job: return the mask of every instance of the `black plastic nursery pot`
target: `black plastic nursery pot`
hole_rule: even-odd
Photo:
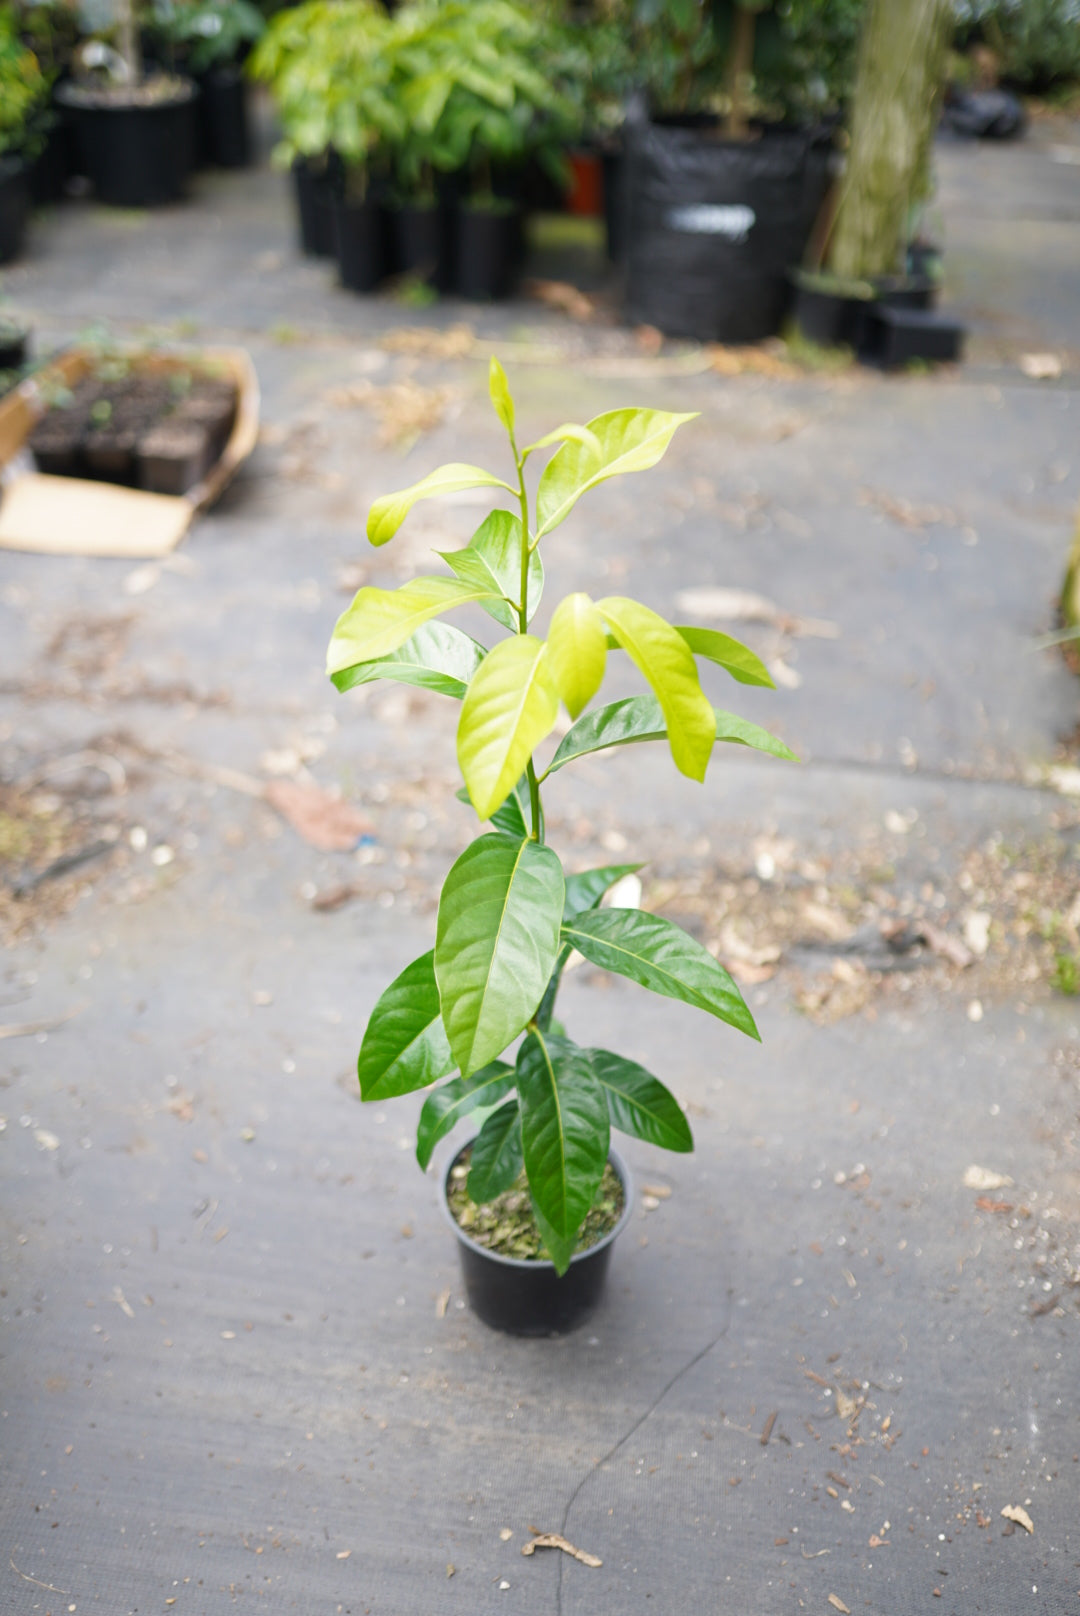
[[[513,1335],[531,1337],[562,1335],[582,1325],[599,1303],[603,1293],[612,1247],[633,1214],[633,1183],[628,1166],[613,1147],[608,1157],[622,1184],[625,1203],[617,1225],[593,1247],[573,1257],[566,1272],[561,1278],[549,1260],[525,1260],[503,1256],[477,1243],[458,1225],[449,1207],[446,1184],[468,1144],[450,1162],[440,1185],[442,1208],[457,1239],[469,1306],[488,1327]]]
[[[857,348],[861,340],[864,319],[871,300],[799,282],[796,278],[794,317],[799,330],[806,339],[824,347],[846,346]]]
[[[65,115],[58,107],[53,125],[49,129],[42,149],[31,165],[29,179],[32,202],[36,206],[46,206],[54,204],[63,198],[71,171],[71,157],[72,137]]]
[[[101,100],[98,92],[86,91],[75,85],[62,85],[57,97],[72,115],[77,149],[100,202],[119,207],[147,207],[170,203],[182,198],[194,163],[196,148],[195,108],[199,90],[192,82],[184,82],[174,93],[159,100],[129,103]]]
[[[28,353],[30,328],[18,321],[0,317],[0,372],[11,372],[19,369],[25,364]]]
[[[779,330],[789,304],[788,266],[800,261],[828,184],[831,132],[767,128],[745,142],[722,138],[714,128],[692,122],[687,126],[642,122],[628,124],[625,179],[626,313],[631,324],[649,324],[670,335],[730,343],[755,342]]]
[[[374,292],[388,272],[387,232],[386,217],[381,203],[370,197],[359,203],[339,199],[334,206],[337,258],[342,286],[358,293]]]
[[[251,159],[251,142],[246,83],[240,68],[233,65],[222,65],[209,70],[198,78],[199,91],[198,118],[201,156],[205,162],[220,168],[241,168],[249,166]]]
[[[336,169],[330,160],[321,162],[298,156],[292,165],[297,205],[300,245],[305,256],[333,257],[336,251],[335,204],[338,192]]]
[[[453,289],[455,278],[455,210],[445,202],[428,206],[404,205],[394,209],[391,216],[397,269],[403,273],[418,276],[437,291],[445,293]]]
[[[480,301],[500,300],[508,296],[512,289],[520,256],[519,247],[522,227],[520,210],[510,204],[494,208],[466,205],[459,210],[458,224],[456,290],[463,298]]]
[[[0,263],[6,263],[16,258],[22,250],[30,208],[30,192],[27,165],[18,157],[0,157]]]
[[[897,369],[913,362],[940,363],[956,362],[961,358],[965,331],[958,321],[932,309],[891,305],[877,301],[870,308],[859,353],[860,361],[887,369]]]

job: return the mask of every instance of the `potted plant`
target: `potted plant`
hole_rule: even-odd
[[[24,43],[34,52],[44,76],[46,90],[31,118],[33,152],[29,177],[32,202],[37,205],[54,203],[61,198],[71,171],[70,133],[66,119],[53,100],[55,88],[69,68],[73,51],[78,39],[77,11],[60,0],[34,0],[18,7],[18,24]]]
[[[42,120],[48,101],[48,83],[34,52],[25,45],[20,37],[14,13],[10,6],[0,6],[0,264],[17,257],[22,247],[30,204],[29,164],[43,145],[44,128]]]
[[[162,41],[199,87],[198,120],[200,157],[218,167],[235,168],[248,166],[251,160],[251,139],[242,60],[266,28],[262,12],[249,0],[178,0],[159,15],[158,28]]]
[[[389,134],[403,134],[400,113],[386,92],[390,19],[374,0],[311,0],[277,12],[249,60],[249,73],[271,86],[284,134],[274,153],[275,162],[291,166],[295,184],[302,251],[319,256],[332,256],[339,251],[344,284],[368,291],[386,268],[377,190],[378,144]]]
[[[497,1327],[537,1334],[573,1327],[597,1300],[613,1237],[628,1215],[631,1187],[626,1168],[610,1147],[611,1128],[678,1152],[693,1148],[689,1124],[670,1090],[632,1058],[574,1042],[553,1015],[561,975],[574,948],[599,968],[691,1005],[757,1038],[755,1023],[732,978],[702,945],[672,922],[632,907],[598,907],[604,895],[634,864],[569,873],[546,838],[542,786],[575,760],[608,747],[665,740],[681,773],[701,782],[717,741],[736,742],[789,758],[789,748],[763,730],[713,706],[700,685],[696,657],[717,663],[741,683],[770,686],[769,673],[750,649],[714,630],[674,626],[631,598],[570,594],[556,606],[545,640],[530,629],[543,587],[542,543],[585,494],[610,477],[648,469],[662,458],[676,430],[694,417],[645,409],[615,409],[583,425],[566,424],[519,451],[513,402],[501,365],[491,360],[490,398],[510,440],[510,480],[469,464],[451,464],[371,506],[366,529],[373,545],[387,544],[419,501],[465,489],[493,489],[498,503],[465,548],[444,554],[448,573],[415,579],[397,590],[363,587],[333,629],[326,666],[340,691],[386,677],[430,689],[459,702],[457,749],[465,791],[484,830],[455,861],[441,890],[434,947],[405,968],[380,998],[364,1031],[358,1069],[362,1099],[373,1103],[431,1087],[420,1115],[416,1152],[422,1168],[459,1120],[483,1110],[486,1119],[474,1140],[454,1156],[443,1179],[474,1309]],[[643,676],[650,692],[596,706],[609,653],[626,655]],[[478,603],[508,634],[490,649],[440,619],[454,607]],[[561,703],[573,720],[544,766],[537,755],[557,724]],[[557,443],[531,499],[525,476],[531,456]]]
[[[114,44],[91,40],[76,52],[75,64],[79,77],[58,87],[57,99],[71,114],[83,165],[100,200],[116,207],[147,207],[172,202],[182,197],[195,157],[195,103],[198,91],[190,79],[170,73],[144,72],[139,17],[135,0],[117,0]]]

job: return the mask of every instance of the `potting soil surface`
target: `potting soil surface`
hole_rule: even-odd
[[[47,346],[105,315],[115,330],[245,343],[264,390],[264,441],[224,501],[162,565],[10,555],[0,560],[0,930],[0,1172],[3,1176],[0,1609],[17,1613],[257,1610],[380,1616],[515,1612],[610,1616],[1067,1612],[1080,1606],[1080,1041],[1075,990],[1080,921],[1079,689],[1058,652],[1044,650],[1080,490],[1077,448],[1080,246],[1073,125],[1039,126],[1015,149],[948,146],[939,154],[956,301],[979,279],[973,363],[955,373],[898,379],[735,365],[523,301],[492,311],[352,299],[294,251],[286,177],[268,171],[199,179],[186,206],[137,217],[70,201],[34,223],[30,256],[4,282]],[[483,511],[470,497],[418,509],[392,545],[374,552],[362,536],[369,501],[450,459],[506,465],[485,382],[493,346],[511,373],[523,438],[627,402],[701,412],[654,474],[605,484],[546,540],[549,606],[570,588],[637,595],[668,615],[741,634],[770,662],[777,691],[744,690],[708,668],[712,699],[777,731],[801,756],[793,765],[729,747],[697,788],[658,749],[629,749],[561,773],[547,791],[550,838],[570,865],[643,859],[643,903],[683,922],[739,974],[764,1044],[583,966],[569,974],[559,1010],[571,1034],[642,1061],[680,1094],[697,1141],[686,1158],[625,1142],[641,1195],[593,1322],[562,1340],[518,1341],[487,1332],[468,1312],[434,1181],[464,1137],[444,1142],[427,1177],[411,1155],[420,1096],[362,1108],[353,1065],[365,1017],[388,978],[431,944],[439,882],[476,827],[457,799],[451,704],[403,686],[336,695],[320,671],[332,621],[361,583],[395,586],[471,533]],[[1063,375],[1036,382],[1018,363],[1028,349],[1057,354]],[[534,1532],[558,1533],[601,1565],[547,1547],[525,1557]],[[638,688],[611,659],[611,696]]]

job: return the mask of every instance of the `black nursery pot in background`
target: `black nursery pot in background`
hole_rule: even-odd
[[[639,121],[628,125],[626,171],[626,300],[629,323],[652,325],[669,335],[733,343],[755,342],[779,330],[789,302],[788,267],[800,261],[828,184],[831,132],[767,128],[746,142],[723,139],[710,127],[679,127]]]
[[[74,85],[62,85],[56,95],[72,116],[77,147],[100,202],[119,207],[144,207],[170,203],[181,198],[194,163],[197,147],[195,111],[198,89],[190,82],[165,99],[139,104],[103,101],[92,92],[84,92]]]
[[[619,1154],[612,1148],[608,1157],[623,1186],[624,1207],[616,1227],[597,1244],[573,1257],[566,1272],[561,1278],[550,1261],[509,1258],[492,1251],[472,1239],[455,1220],[449,1206],[446,1186],[462,1152],[452,1159],[440,1184],[443,1210],[457,1239],[468,1300],[473,1311],[487,1326],[513,1335],[536,1337],[564,1334],[583,1324],[601,1300],[613,1243],[633,1213],[633,1184],[629,1169]]]
[[[419,276],[436,291],[445,293],[453,288],[455,276],[455,211],[446,202],[429,206],[404,205],[393,210],[391,217],[397,269],[402,272]]]
[[[19,370],[26,362],[29,344],[30,328],[19,320],[0,316],[0,372],[9,372]]]
[[[487,301],[505,298],[511,291],[519,261],[522,224],[520,210],[511,204],[489,207],[464,204],[458,214],[457,266],[456,291],[463,297],[470,300]]]
[[[303,254],[319,257],[333,257],[336,251],[335,201],[339,190],[337,171],[332,159],[321,162],[298,156],[293,163],[293,175],[297,203],[300,244]]]
[[[337,256],[341,283],[347,289],[361,293],[373,292],[388,272],[387,223],[384,211],[378,200],[370,197],[361,203],[338,200],[334,208]]]
[[[212,68],[199,77],[200,100],[198,113],[201,155],[204,161],[220,168],[241,168],[249,166],[251,161],[251,139],[247,100],[247,86],[240,68],[232,64]]]
[[[14,260],[22,250],[30,207],[30,191],[27,167],[20,158],[13,157],[0,157],[0,264]]]

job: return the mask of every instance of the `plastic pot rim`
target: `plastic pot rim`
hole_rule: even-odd
[[[447,1184],[452,1170],[466,1150],[477,1141],[478,1135],[468,1140],[454,1153],[439,1179],[440,1204],[444,1217],[461,1243],[482,1257],[506,1268],[534,1272],[556,1272],[554,1263],[548,1258],[528,1259],[509,1257],[477,1242],[463,1229],[454,1217],[448,1201]],[[627,1163],[615,1147],[609,1146],[608,1160],[614,1168],[622,1184],[624,1195],[624,1208],[615,1226],[597,1242],[583,1251],[575,1253],[571,1260],[570,1266],[590,1258],[612,1244],[630,1220],[633,1212],[633,1178]]]

